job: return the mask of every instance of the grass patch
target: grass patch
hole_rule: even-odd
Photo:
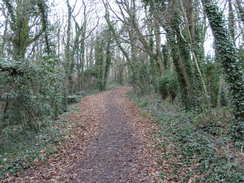
[[[178,182],[215,182],[238,183],[244,181],[243,156],[243,142],[234,143],[229,135],[228,131],[231,121],[231,115],[228,109],[215,109],[201,114],[182,111],[180,107],[167,102],[162,101],[159,97],[154,95],[140,96],[129,94],[133,101],[134,101],[143,109],[147,117],[151,116],[161,129],[155,132],[155,137],[158,139],[155,145],[162,153],[159,162],[162,166],[162,170],[160,176],[163,180]]]

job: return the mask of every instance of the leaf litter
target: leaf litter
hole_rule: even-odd
[[[29,183],[37,182],[44,183],[59,183],[66,182],[89,183],[154,183],[163,182],[160,178],[160,169],[157,160],[161,154],[153,148],[155,136],[151,133],[158,127],[153,123],[151,123],[149,118],[145,118],[140,110],[126,95],[132,89],[128,87],[121,87],[112,90],[85,97],[80,103],[80,107],[78,111],[67,115],[67,127],[72,130],[65,138],[65,142],[60,144],[57,148],[59,153],[50,154],[46,162],[36,162],[37,166],[20,173],[15,176],[11,176],[2,182],[6,183],[8,182]]]

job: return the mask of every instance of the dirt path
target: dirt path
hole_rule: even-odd
[[[150,130],[154,126],[142,118],[139,110],[125,95],[130,89],[125,87],[86,97],[81,103],[80,113],[72,114],[69,118],[72,122],[71,126],[74,130],[70,136],[67,145],[63,147],[62,153],[56,154],[49,157],[49,161],[45,165],[41,165],[34,169],[29,169],[25,174],[18,177],[11,178],[6,182],[66,182],[89,183],[150,183],[159,182],[157,175],[155,156],[152,152],[150,137]]]

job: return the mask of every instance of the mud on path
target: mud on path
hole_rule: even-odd
[[[158,177],[155,153],[154,154],[151,139],[151,134],[152,124],[142,117],[139,110],[136,105],[131,102],[126,95],[130,88],[123,87],[87,97],[81,101],[80,109],[80,113],[75,113],[69,116],[71,124],[70,128],[74,129],[72,133],[68,138],[67,143],[63,148],[61,153],[50,156],[47,163],[28,170],[24,174],[17,177],[8,178],[7,182],[63,182],[86,183],[155,183],[160,182]]]

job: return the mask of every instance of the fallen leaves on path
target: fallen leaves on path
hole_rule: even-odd
[[[99,122],[103,116],[104,110],[104,106],[102,93],[97,95],[85,97],[80,104],[80,109],[78,112],[69,114],[61,117],[66,119],[68,121],[66,127],[72,129],[71,133],[65,137],[66,141],[58,147],[59,153],[50,155],[48,158],[47,162],[42,162],[40,166],[38,161],[36,163],[38,166],[34,168],[31,168],[24,172],[19,173],[18,176],[10,177],[2,182],[18,183],[49,182],[70,182],[70,176],[64,174],[67,168],[72,167],[78,160],[84,156],[84,152],[86,148],[87,144],[92,137],[96,135],[99,126]]]
[[[65,137],[65,142],[58,147],[59,153],[50,155],[46,163],[37,164],[36,168],[31,168],[15,177],[10,177],[3,182],[31,183],[40,182],[60,183],[65,182],[82,182],[87,183],[91,182],[112,183],[126,182],[137,183],[153,183],[162,182],[159,177],[159,170],[157,162],[159,154],[155,152],[152,131],[158,128],[147,118],[143,117],[142,113],[134,103],[133,104],[125,94],[132,89],[127,87],[124,87],[86,97],[81,101],[79,111],[64,117],[68,120],[66,128],[72,129],[71,133]]]

